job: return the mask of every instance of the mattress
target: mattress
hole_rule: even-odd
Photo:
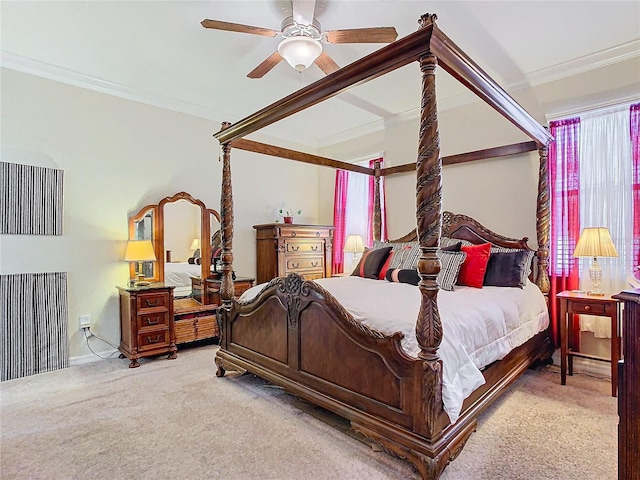
[[[458,419],[464,399],[485,382],[481,370],[491,363],[504,357],[513,349],[548,327],[549,320],[545,299],[537,286],[528,281],[524,288],[504,287],[489,287],[477,288],[458,286],[452,292],[440,290],[438,294],[438,303],[443,329],[443,338],[438,352],[443,362],[443,398],[444,408],[453,424]],[[420,306],[421,296],[418,287],[407,284],[368,279],[355,276],[347,276],[314,280],[331,294],[356,319],[374,329],[386,334],[401,332],[404,336],[401,342],[403,350],[409,355],[416,358],[420,350],[416,339],[415,328]],[[263,283],[248,290],[239,298],[241,302],[251,301],[264,287]]]

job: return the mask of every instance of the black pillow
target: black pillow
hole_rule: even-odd
[[[459,252],[461,251],[462,241],[455,243],[448,246],[440,247],[441,252],[442,251]]]
[[[517,287],[522,288],[525,286],[522,280],[524,271],[526,270],[529,257],[528,251],[518,251],[506,253],[491,253],[489,258],[485,275],[483,285],[488,286]]]
[[[378,276],[392,248],[393,247],[385,247],[376,249],[366,250],[357,266],[352,273],[352,276],[360,276],[366,278],[378,279]]]
[[[404,283],[412,284],[417,286],[420,280],[420,277],[416,269],[388,269],[385,276],[386,280],[393,282]]]

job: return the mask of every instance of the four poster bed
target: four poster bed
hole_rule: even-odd
[[[547,273],[549,212],[545,158],[550,135],[450,40],[435,24],[436,15],[422,15],[419,30],[232,125],[226,122],[215,136],[222,144],[223,160],[221,211],[222,257],[221,347],[216,355],[217,375],[222,377],[227,370],[248,371],[284,387],[287,391],[351,420],[352,428],[381,445],[387,451],[411,462],[424,479],[437,479],[447,463],[455,458],[476,426],[478,414],[535,361],[551,357],[552,345],[546,324],[542,320],[526,339],[521,339],[511,351],[480,367],[483,384],[464,394],[457,416],[444,411],[449,394],[445,379],[449,359],[441,357],[450,335],[439,314],[447,295],[460,292],[440,292],[437,280],[441,265],[437,255],[441,237],[463,239],[475,244],[489,242],[498,247],[527,250],[526,239],[514,239],[498,235],[467,216],[441,213],[441,173],[443,161],[440,157],[435,92],[435,68],[437,63],[531,137],[533,141],[484,152],[491,156],[538,149],[540,156],[537,220],[537,273],[535,281],[521,290],[534,289],[540,297],[550,289]],[[421,253],[417,266],[420,279],[418,287],[403,285],[402,294],[415,295],[414,326],[416,352],[408,353],[402,343],[405,333],[383,333],[360,319],[346,306],[348,298],[337,299],[341,287],[329,289],[330,281],[357,281],[339,278],[310,282],[295,274],[273,280],[240,300],[234,298],[232,275],[233,208],[231,182],[230,149],[236,148],[375,175],[377,191],[380,176],[415,169],[417,176],[417,229],[399,241],[418,240]],[[385,169],[369,169],[242,139],[246,135],[363,82],[415,61],[419,62],[423,80],[418,159],[416,164]],[[380,239],[379,204],[374,219],[375,238]],[[448,161],[464,161],[458,156]],[[548,320],[543,298],[544,317]],[[445,322],[449,313],[442,311]]]

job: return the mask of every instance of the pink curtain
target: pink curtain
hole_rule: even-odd
[[[634,266],[640,265],[640,103],[630,105],[630,134],[632,146],[633,173],[632,178],[632,193],[633,197],[632,204],[633,226],[633,255],[632,257]]]
[[[334,194],[334,231],[333,248],[332,273],[343,273],[344,269],[344,247],[346,239],[346,213],[347,199],[348,177],[348,172],[344,170],[337,170]]]
[[[580,119],[574,118],[550,122],[550,133],[556,140],[550,145],[548,158],[549,163],[551,212],[550,271],[551,288],[549,298],[552,334],[557,348],[559,344],[559,325],[558,321],[559,307],[556,294],[565,290],[577,289],[579,284],[578,260],[572,256],[580,234],[579,159],[578,147]],[[570,339],[577,348],[579,342],[579,331],[576,315],[574,319],[574,338]]]

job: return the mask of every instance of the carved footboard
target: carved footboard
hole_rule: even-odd
[[[247,303],[232,302],[230,309],[222,309],[222,342],[215,360],[219,376],[223,376],[226,370],[249,371],[282,387],[289,392],[351,420],[353,428],[380,444],[384,449],[412,462],[424,478],[435,479],[447,463],[456,455],[475,426],[475,419],[448,427],[448,418],[443,410],[431,425],[424,412],[425,400],[441,397],[433,389],[441,390],[441,385],[434,386],[425,380],[423,362],[410,358],[401,350],[401,333],[388,336],[369,328],[353,318],[331,295],[315,283],[306,281],[296,273],[272,280],[257,297]]]

